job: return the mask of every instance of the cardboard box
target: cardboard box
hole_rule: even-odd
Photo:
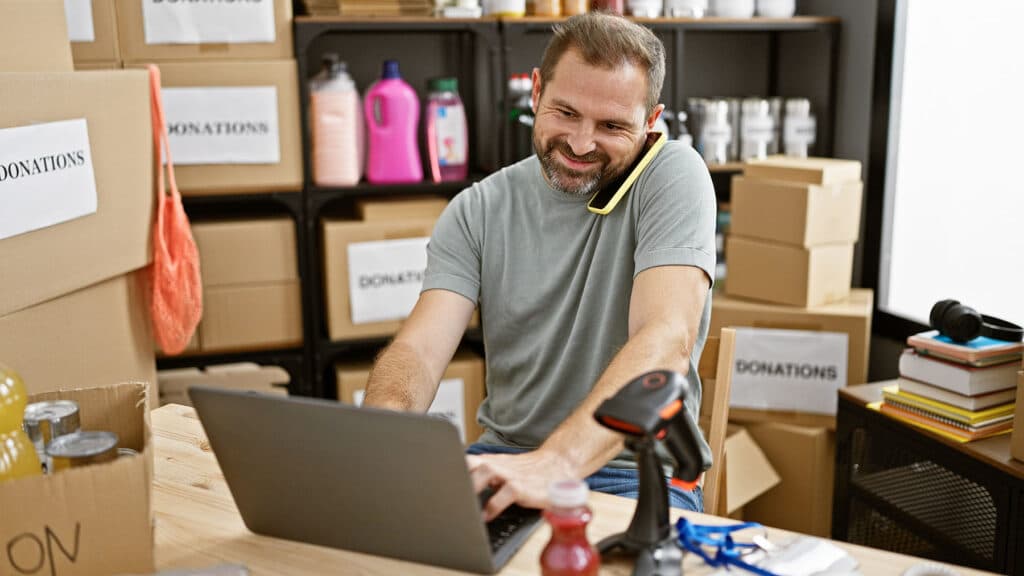
[[[134,381],[154,383],[156,372],[150,320],[144,281],[140,273],[117,277],[5,316],[0,316],[0,356],[3,362],[20,373],[31,394],[78,387],[98,387],[114,382]]]
[[[119,70],[123,68],[123,64],[119,61],[76,61],[74,64],[75,71],[111,70]]]
[[[362,199],[356,201],[357,214],[362,221],[385,221],[430,218],[437,220],[448,204],[448,200],[440,197],[423,197],[425,198],[377,199],[370,200]]]
[[[204,288],[204,314],[201,323],[201,347],[204,352],[286,348],[302,346],[303,338],[301,308],[301,292],[298,280],[274,283]]]
[[[751,160],[744,164],[744,174],[747,178],[770,180],[780,180],[813,184],[828,185],[862,180],[861,171],[861,165],[859,161],[828,158],[803,158],[784,156],[771,156],[763,160]]]
[[[69,37],[71,41],[72,56],[77,69],[79,64],[85,62],[105,62],[121,60],[118,37],[115,0],[75,0],[69,5],[74,10],[67,14]],[[76,11],[87,6],[91,7],[91,14]]]
[[[223,41],[200,43],[189,42],[175,43],[148,43],[145,28],[143,3],[154,0],[117,0],[117,19],[121,52],[124,60],[159,62],[189,60],[214,60],[229,61],[267,59],[285,59],[293,57],[292,15],[292,2],[288,0],[272,0],[273,23],[271,28],[273,41],[235,43]],[[205,18],[202,14],[187,15],[183,10],[177,10],[175,17],[186,23]],[[244,3],[223,2],[220,10],[235,9]],[[178,2],[177,6],[184,7],[195,2]],[[166,9],[173,9],[176,3],[167,3]],[[240,6],[243,10],[259,7],[252,6]],[[159,19],[166,21],[167,15]]]
[[[19,74],[0,74],[0,128],[53,126],[58,121],[86,119],[96,192],[96,212],[42,228],[0,239],[0,278],[11,281],[0,282],[0,316],[4,315],[145,266],[151,261],[150,239],[154,197],[149,84],[147,73],[139,71],[92,72]],[[9,191],[4,189],[13,182],[0,182],[0,198]],[[54,141],[54,150],[62,151],[67,143]]]
[[[716,335],[724,327],[747,327],[838,332],[847,333],[849,342],[848,359],[848,385],[867,383],[868,357],[870,347],[871,325],[873,309],[873,292],[869,289],[857,289],[851,291],[850,298],[844,302],[809,308],[799,308],[746,301],[729,297],[716,292],[712,297],[712,314],[709,332]]]
[[[119,434],[119,446],[138,450],[139,456],[119,458],[111,462],[67,470],[53,475],[22,478],[0,484],[0,509],[4,512],[0,526],[0,542],[5,543],[0,560],[0,572],[7,574],[73,574],[87,576],[130,573],[147,574],[154,570],[154,543],[151,498],[153,453],[145,384],[130,383],[91,389],[77,389],[31,396],[30,401],[66,399],[79,403],[82,429],[111,431]]]
[[[442,378],[438,393],[430,412],[443,414],[451,420],[458,409],[462,409],[462,429],[464,441],[467,445],[475,440],[484,432],[476,419],[477,410],[483,400],[485,392],[484,363],[482,358],[469,352],[458,352],[450,363]],[[372,365],[367,363],[353,364],[340,364],[336,364],[337,396],[339,401],[352,404],[361,404]],[[459,394],[463,398],[461,407],[452,405],[457,402]]]
[[[727,238],[726,255],[728,274],[725,283],[726,294],[733,296],[804,307],[843,301],[849,296],[852,277],[853,257],[853,244],[832,244],[805,248],[749,239],[731,235]]]
[[[159,64],[177,185],[184,196],[222,194],[292,191],[302,189],[303,175],[297,68],[294,60],[268,60],[262,61],[210,62],[166,62]],[[219,116],[213,103],[237,105],[241,110],[243,101],[236,93],[224,97],[224,89],[249,88],[245,96],[246,113],[228,118]],[[220,129],[228,124],[252,131],[247,138],[257,135],[260,145],[240,147],[236,138]],[[214,91],[190,96],[182,112],[178,112],[173,100],[176,88],[206,88]],[[203,147],[189,147],[187,155],[181,147],[181,142],[189,143],[203,138]],[[219,158],[234,158],[218,163],[197,157],[216,152]],[[273,102],[261,93],[268,89],[276,101],[277,115],[273,115]],[[140,68],[146,64],[125,60],[125,68]],[[248,153],[242,164],[235,155],[244,150]],[[277,134],[275,154],[273,131],[275,121]],[[185,120],[178,114],[187,114]]]
[[[1020,461],[1024,461],[1024,370],[1018,373],[1018,379],[1016,397],[1016,403],[1014,419],[1014,429],[1012,433],[1010,450],[1012,457]]]
[[[295,222],[289,218],[200,222],[193,224],[193,233],[199,251],[203,275],[204,313],[200,325],[200,348],[204,351],[220,351],[271,348],[283,348],[301,345],[303,338],[301,294],[297,260]]]
[[[743,237],[773,241],[797,246],[810,247],[838,243],[854,244],[859,236],[863,183],[858,181],[829,185],[823,185],[752,179],[736,176],[732,178],[730,208],[730,233]]]
[[[435,219],[419,219],[382,222],[366,222],[335,220],[323,220],[325,294],[327,299],[327,324],[329,337],[333,340],[339,340],[394,335],[401,325],[401,320],[392,320],[362,323],[353,323],[351,300],[349,289],[349,257],[348,248],[350,244],[389,240],[430,237]]]
[[[747,429],[769,460],[781,480],[777,485],[746,505],[744,511],[746,519],[774,527],[822,537],[830,537],[835,463],[835,437],[833,432],[823,428],[810,428],[785,424],[765,423],[748,425]]]
[[[63,0],[0,0],[0,72],[70,72],[72,68],[72,57]],[[8,99],[5,93],[1,99],[6,107]]]
[[[291,381],[288,372],[279,366],[263,366],[253,363],[236,363],[220,365],[208,366],[203,369],[197,368],[189,368],[162,370],[157,373],[159,383],[160,405],[171,403],[192,406],[188,393],[188,387],[199,385],[234,390],[254,391],[269,394],[288,395],[287,384]]]
[[[756,498],[771,489],[779,483],[780,479],[769,460],[750,434],[742,427],[730,425],[725,443],[726,469],[724,479],[725,484],[726,512],[731,515],[735,514]],[[706,508],[711,509],[710,505],[706,502]]]

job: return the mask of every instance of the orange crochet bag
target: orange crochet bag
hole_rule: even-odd
[[[154,65],[150,65],[151,107],[157,178],[156,220],[153,230],[153,260],[151,268],[151,284],[152,290],[151,313],[155,338],[164,354],[178,354],[184,349],[192,337],[202,315],[202,290],[198,252],[175,180],[160,90],[160,70]],[[165,177],[161,159],[166,158],[166,172],[169,185],[169,195],[165,189]]]

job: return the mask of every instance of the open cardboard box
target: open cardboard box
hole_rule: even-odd
[[[201,385],[233,390],[238,390],[287,395],[287,385],[290,381],[290,376],[287,371],[278,366],[263,366],[253,363],[235,363],[221,365],[209,366],[204,369],[196,368],[189,368],[162,370],[157,373],[161,405],[171,403],[192,406],[187,390],[192,386]]]
[[[760,447],[744,427],[729,424],[725,446],[725,488],[724,495],[726,499],[725,509],[728,516],[736,516],[747,504],[777,485],[781,479]],[[711,503],[704,504],[708,510],[712,509]]]
[[[23,478],[0,483],[0,574],[73,574],[81,576],[101,576],[124,573],[151,573],[154,568],[154,541],[151,502],[153,455],[148,407],[148,385],[143,383],[124,383],[108,387],[51,392],[30,396],[30,402],[60,399],[74,400],[79,404],[82,430],[111,430],[119,435],[119,446],[138,450],[139,456],[119,458],[111,462],[67,470],[53,475]]]

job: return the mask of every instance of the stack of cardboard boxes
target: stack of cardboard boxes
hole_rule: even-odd
[[[34,401],[69,399],[78,401],[83,429],[116,431],[121,445],[139,453],[102,466],[83,467],[53,475],[21,478],[0,483],[0,541],[7,545],[0,557],[0,573],[60,573],[73,564],[75,574],[150,573],[155,568],[151,510],[152,456],[147,410],[155,370],[143,269],[150,263],[150,240],[154,198],[149,82],[144,71],[73,72],[62,0],[0,0],[0,193],[0,361],[20,373]]]
[[[745,426],[780,476],[779,484],[744,507],[745,517],[765,524],[827,537],[831,529],[836,391],[843,386],[866,382],[873,297],[870,290],[850,289],[854,246],[859,234],[862,193],[861,166],[857,161],[774,157],[749,164],[732,182],[730,233],[726,242],[727,273],[724,292],[713,295],[711,334],[725,327],[737,327],[736,358],[733,368],[729,421]]]
[[[301,133],[299,127],[298,81],[292,41],[292,5],[289,1],[201,3],[142,0],[118,0],[113,12],[114,0],[92,0],[92,19],[98,44],[114,46],[114,65],[132,69],[155,63],[160,69],[170,146],[178,186],[183,196],[250,194],[296,191],[302,187]],[[204,316],[188,352],[226,352],[299,346],[302,342],[302,317],[294,219],[284,218],[273,220],[193,221],[204,283]],[[98,46],[74,43],[76,66],[100,51]],[[113,42],[99,42],[106,34],[108,13],[117,35]]]

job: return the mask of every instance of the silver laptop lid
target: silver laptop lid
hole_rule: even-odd
[[[188,390],[246,526],[254,533],[479,573],[491,573],[496,570],[456,428],[446,421],[430,416],[354,407],[327,400],[266,395],[196,386]]]

